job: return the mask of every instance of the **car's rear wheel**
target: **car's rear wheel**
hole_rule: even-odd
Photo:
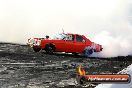
[[[48,44],[47,44],[45,48],[46,53],[51,54],[53,54],[54,50],[54,47],[52,45]]]
[[[38,52],[42,49],[38,47],[37,47],[33,47],[33,50],[36,52]]]
[[[86,47],[84,50],[84,55],[85,57],[89,57],[94,51],[91,47]]]

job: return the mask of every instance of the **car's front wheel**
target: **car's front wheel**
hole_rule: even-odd
[[[46,53],[51,54],[53,54],[54,50],[53,46],[52,46],[48,44],[49,45],[46,45],[45,49]]]

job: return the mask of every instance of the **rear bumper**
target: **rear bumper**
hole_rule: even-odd
[[[93,43],[91,47],[94,49],[94,52],[101,52],[103,50],[102,45],[94,43]]]

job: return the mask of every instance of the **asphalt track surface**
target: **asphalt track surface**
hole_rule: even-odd
[[[0,43],[0,88],[93,88],[98,84],[90,84],[88,83],[84,85],[80,85],[76,80],[76,74],[77,76],[76,68],[78,65],[82,65],[86,70],[88,75],[89,74],[115,74],[132,63],[132,57],[130,56],[125,57],[121,56],[113,58],[90,58],[86,58],[82,56],[75,56],[71,54],[60,53],[56,53],[52,55],[47,54],[43,51],[41,51],[37,53],[35,53],[32,49],[25,45],[14,44],[8,43]]]

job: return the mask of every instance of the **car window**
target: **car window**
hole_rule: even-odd
[[[82,36],[78,35],[76,35],[76,41],[79,42],[85,42],[85,40]]]
[[[66,34],[55,34],[53,37],[53,39],[61,40],[65,40]]]
[[[74,41],[74,35],[68,34],[65,39],[66,40]]]

